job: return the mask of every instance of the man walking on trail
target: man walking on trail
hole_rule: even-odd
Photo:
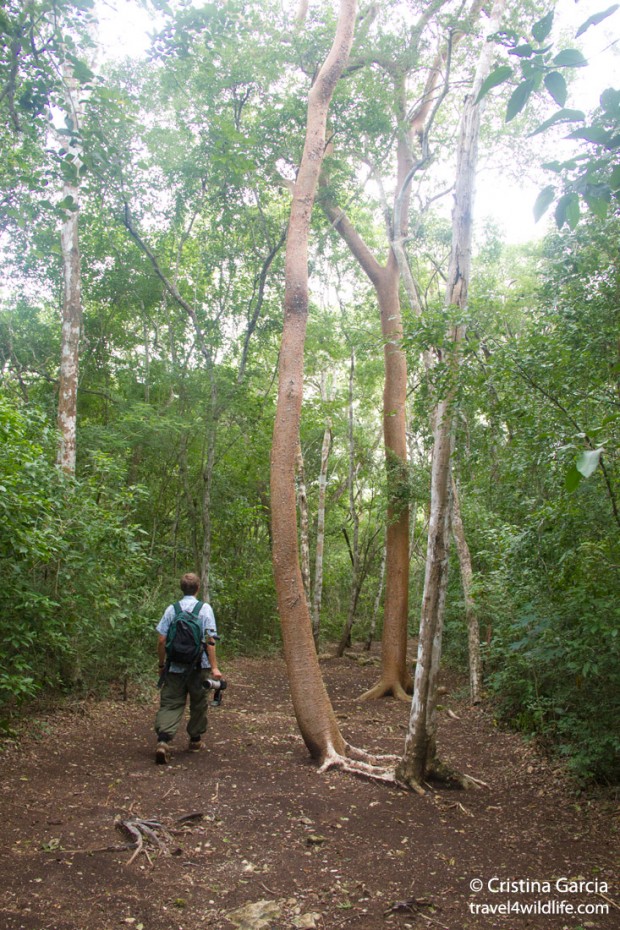
[[[189,750],[200,750],[201,738],[207,728],[208,691],[203,687],[203,681],[208,678],[217,679],[223,678],[217,666],[215,644],[217,630],[213,611],[209,604],[199,601],[197,595],[201,581],[195,573],[187,573],[181,578],[180,585],[183,595],[180,601],[167,607],[161,620],[157,626],[158,638],[158,652],[160,679],[163,683],[160,696],[160,705],[155,722],[157,737],[156,760],[157,764],[166,764],[169,759],[169,746],[183,717],[187,699],[189,694],[189,720],[187,726],[189,737]],[[195,656],[189,665],[176,662],[167,657],[166,645],[172,625],[191,614],[189,626],[193,624],[200,634]]]

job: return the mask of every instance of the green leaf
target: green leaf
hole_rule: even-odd
[[[73,65],[73,76],[82,84],[87,84],[94,80],[95,75],[91,69],[83,62],[79,60],[76,60]]]
[[[610,115],[616,114],[620,114],[620,91],[610,87],[605,89],[600,96],[600,103],[604,111]]]
[[[534,205],[533,211],[535,220],[537,223],[547,210],[555,198],[555,188],[551,185],[547,185],[539,194]]]
[[[69,195],[62,200],[58,205],[59,209],[74,212],[78,210],[79,206],[73,197]]]
[[[553,60],[554,65],[557,67],[583,67],[587,66],[587,61],[581,52],[576,49],[565,49],[556,56]]]
[[[590,16],[579,28],[576,33],[576,37],[579,37],[587,31],[592,26],[597,25],[613,14],[619,7],[619,4],[615,4],[606,10]]]
[[[578,457],[576,463],[576,469],[583,477],[588,478],[595,472],[599,464],[602,453],[604,451],[602,447],[595,450],[587,450],[582,452]]]
[[[534,52],[533,47],[528,43],[523,45],[515,47],[509,51],[509,55],[514,55],[523,58],[527,58],[531,57]]]
[[[574,464],[573,464],[566,473],[565,480],[565,488],[571,493],[575,491],[579,485],[582,479],[582,476]]]
[[[545,75],[544,82],[546,88],[552,98],[560,107],[564,107],[567,97],[567,86],[564,78],[559,72],[555,71]]]
[[[562,109],[538,126],[529,136],[534,136],[545,131],[553,125],[560,123],[577,121],[585,119],[585,115],[582,111],[569,109]]]
[[[580,139],[600,145],[606,145],[609,143],[611,136],[610,132],[600,127],[586,127],[572,131],[568,137],[568,138],[575,139]]]
[[[608,206],[610,198],[609,191],[599,193],[600,187],[594,191],[588,190],[583,194],[583,198],[591,212],[598,217],[602,219],[606,217],[608,210]]]
[[[488,75],[482,85],[475,102],[477,103],[493,88],[503,83],[513,75],[513,69],[508,66],[502,66]]]
[[[535,24],[532,29],[532,36],[539,42],[543,42],[550,33],[553,25],[554,16],[554,12],[550,11],[549,13]]]
[[[610,176],[609,183],[611,189],[615,191],[620,189],[620,165],[618,165],[613,168]]]
[[[568,224],[571,229],[575,228],[579,220],[580,212],[578,195],[574,192],[570,192],[561,197],[556,207],[555,216],[557,226],[561,229],[565,222]]]
[[[534,80],[528,80],[520,83],[511,96],[507,106],[505,121],[508,123],[523,109],[534,88]]]

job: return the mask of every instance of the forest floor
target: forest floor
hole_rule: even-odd
[[[154,687],[151,701],[89,701],[33,718],[21,738],[0,743],[1,824],[0,875],[0,926],[5,930],[282,930],[395,930],[443,928],[447,930],[552,930],[620,927],[620,897],[612,855],[618,852],[618,809],[610,798],[579,795],[561,773],[516,734],[500,731],[486,709],[469,707],[461,684],[446,677],[439,737],[441,753],[446,761],[489,785],[467,793],[433,786],[423,797],[336,772],[319,775],[300,738],[290,704],[282,659],[237,659],[224,667],[229,684],[222,707],[211,711],[205,750],[187,753],[185,733],[178,733],[170,765],[155,766],[153,720],[157,699]],[[377,680],[377,656],[366,666],[366,655],[322,661],[326,683],[345,736],[355,745],[380,752],[402,752],[409,707],[391,700],[363,703],[358,697]],[[135,855],[117,821],[155,821],[154,837]],[[565,887],[558,879],[591,884]],[[518,883],[502,890],[500,882]]]

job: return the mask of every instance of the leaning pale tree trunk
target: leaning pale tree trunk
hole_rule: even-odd
[[[450,520],[451,474],[451,455],[453,424],[453,413],[458,365],[459,344],[464,335],[464,326],[456,326],[452,333],[453,348],[451,354],[452,384],[445,397],[438,402],[433,416],[434,438],[431,485],[431,510],[429,522],[426,568],[413,699],[404,755],[397,769],[397,777],[408,784],[419,786],[428,776],[453,777],[465,786],[469,780],[448,771],[436,758],[436,704],[447,577]],[[471,92],[464,104],[457,157],[457,171],[452,226],[452,250],[446,290],[446,306],[465,309],[471,269],[471,247],[474,195],[480,121],[480,105],[476,100],[483,82],[489,72],[492,59],[493,45],[487,41],[481,53]],[[506,0],[497,0],[491,13],[490,34],[497,32]]]
[[[326,142],[326,122],[328,109],[337,82],[348,59],[353,37],[356,8],[356,0],[341,0],[337,30],[332,47],[309,93],[306,138],[300,167],[294,187],[286,248],[284,318],[280,357],[278,398],[275,418],[271,458],[272,556],[279,613],[282,627],[284,653],[294,710],[302,736],[311,755],[321,763],[346,753],[346,744],[340,732],[322,677],[312,635],[312,629],[299,565],[295,491],[295,465],[298,445],[303,386],[304,345],[308,311],[308,244],[311,215]]]
[[[323,681],[313,640],[311,622],[302,581],[298,552],[295,487],[295,468],[302,400],[304,347],[308,310],[308,241],[311,216],[325,145],[327,111],[337,82],[348,59],[353,37],[356,8],[356,0],[341,0],[339,18],[333,45],[309,93],[306,136],[301,163],[293,191],[286,250],[284,320],[280,354],[279,383],[271,457],[272,556],[277,599],[282,629],[284,654],[295,715],[304,741],[311,755],[324,768],[339,766],[358,769],[368,764],[345,757],[358,754],[347,745],[341,733]],[[386,780],[393,780],[393,774],[385,773]]]
[[[456,482],[452,475],[452,529],[459,561],[468,636],[469,674],[471,703],[475,705],[482,701],[482,667],[479,622],[472,591],[473,583],[473,573],[471,556],[464,529],[460,506],[460,499]]]
[[[61,351],[57,419],[59,437],[57,453],[57,464],[66,474],[74,476],[76,469],[77,403],[79,364],[79,350],[82,321],[81,277],[78,231],[79,217],[79,176],[82,150],[79,140],[83,108],[79,99],[80,87],[68,64],[61,68],[66,97],[66,124],[71,133],[65,164],[67,173],[63,188],[63,200],[65,216],[61,230],[61,242],[63,273],[63,300],[61,342]]]

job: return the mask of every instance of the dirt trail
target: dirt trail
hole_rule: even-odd
[[[441,717],[440,744],[445,760],[485,781],[490,788],[471,792],[431,791],[423,798],[336,773],[319,776],[298,735],[286,689],[284,668],[280,659],[238,659],[225,669],[230,685],[221,709],[211,711],[207,747],[202,753],[186,753],[184,734],[178,734],[170,766],[154,765],[153,703],[86,703],[36,722],[18,745],[4,743],[0,755],[2,842],[0,853],[0,926],[5,930],[195,930],[302,930],[440,928],[451,930],[552,930],[620,927],[620,894],[617,884],[618,821],[610,802],[578,799],[558,772],[516,735],[497,730],[485,710],[469,708],[449,681]],[[376,680],[377,669],[348,658],[323,662],[326,681],[345,734],[354,744],[385,752],[401,752],[409,708],[392,700],[361,704],[358,696]],[[147,820],[161,824],[136,855],[115,821]],[[555,885],[562,877],[578,884]]]

